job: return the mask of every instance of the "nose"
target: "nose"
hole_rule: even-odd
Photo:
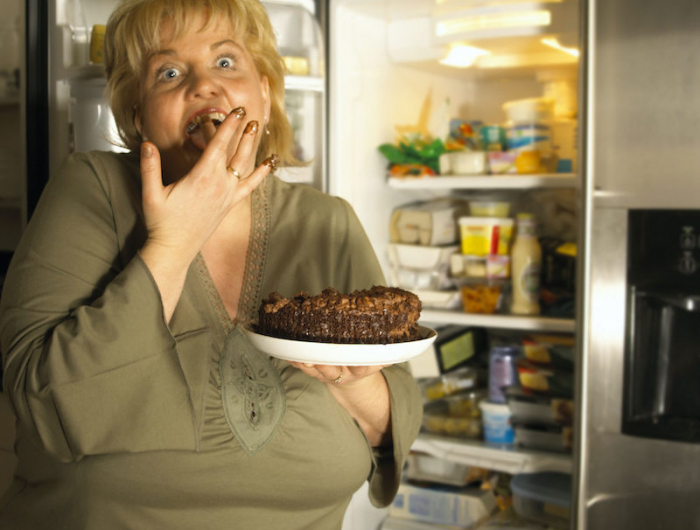
[[[190,80],[189,93],[191,97],[207,98],[216,97],[219,93],[219,87],[211,72],[207,69],[203,67],[197,67],[192,70],[190,74]]]

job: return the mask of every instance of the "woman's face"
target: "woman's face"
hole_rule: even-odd
[[[245,121],[258,120],[260,133],[264,129],[270,109],[268,79],[259,75],[250,54],[242,43],[236,42],[229,24],[220,22],[203,31],[193,30],[174,40],[171,22],[166,21],[162,24],[160,49],[148,59],[141,77],[139,104],[136,110],[135,123],[142,137],[154,143],[161,153],[163,170],[169,183],[183,177],[197,161],[206,145],[199,123],[203,116],[209,116],[217,125],[234,108],[241,106],[246,110]],[[206,20],[201,14],[192,28],[201,28]],[[236,145],[230,145],[229,159],[234,153]]]

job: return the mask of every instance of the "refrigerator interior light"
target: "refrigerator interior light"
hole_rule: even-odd
[[[460,43],[457,43],[450,46],[449,50],[445,57],[439,61],[441,64],[458,68],[465,68],[473,65],[478,58],[491,53],[489,51],[472,46]]]
[[[568,47],[564,46],[555,38],[544,38],[540,41],[546,45],[575,57],[579,57],[580,53],[578,49],[573,47]]]
[[[551,11],[544,9],[537,10],[498,12],[478,14],[458,18],[446,19],[436,22],[435,27],[436,36],[441,37],[470,32],[511,28],[532,27],[545,27],[550,25],[552,21]]]

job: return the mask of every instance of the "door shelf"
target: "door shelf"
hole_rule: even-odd
[[[453,324],[467,326],[535,331],[560,332],[575,332],[575,320],[573,319],[532,316],[500,315],[490,315],[466,313],[459,310],[444,310],[424,309],[421,313],[421,321],[434,324]]]
[[[549,471],[571,473],[573,467],[572,456],[569,454],[530,450],[516,447],[494,445],[478,440],[454,439],[421,433],[417,438],[412,447],[413,451],[425,453],[437,458],[457,463],[484,468],[511,474]]]
[[[287,75],[285,78],[285,89],[290,90],[316,92],[324,92],[325,88],[325,80],[323,77],[303,76]]]
[[[576,188],[578,179],[575,173],[556,173],[554,174],[524,175],[504,175],[446,176],[412,177],[388,177],[388,183],[390,187],[398,189],[440,190],[459,189],[516,189],[553,188]]]

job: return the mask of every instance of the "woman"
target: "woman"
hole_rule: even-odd
[[[270,174],[278,162],[291,163],[292,136],[283,110],[283,67],[265,11],[257,0],[208,0],[206,4],[184,0],[128,0],[110,17],[104,49],[111,105],[128,154],[96,153],[73,155],[49,183],[14,258],[0,305],[0,333],[7,391],[18,420],[16,448],[19,463],[14,482],[0,503],[0,527],[16,529],[229,528],[338,529],[352,493],[369,479],[371,500],[378,506],[389,504],[398,486],[400,470],[418,428],[422,411],[415,383],[402,367],[348,367],[290,364],[254,350],[239,327],[254,318],[261,299],[276,290],[288,297],[302,290],[316,294],[329,285],[345,292],[383,282],[381,269],[349,204],[305,187],[286,184]]]

